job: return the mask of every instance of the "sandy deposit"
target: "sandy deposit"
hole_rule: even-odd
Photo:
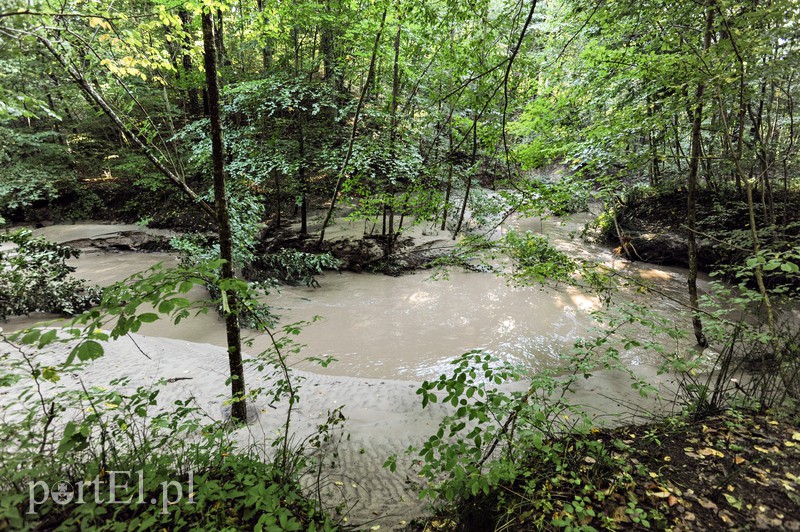
[[[409,445],[420,446],[436,429],[449,408],[438,404],[423,410],[416,394],[417,384],[405,381],[324,376],[298,370],[295,374],[300,380],[300,402],[293,414],[292,433],[296,441],[310,435],[327,417],[328,412],[340,406],[347,421],[336,444],[325,450],[321,487],[323,501],[329,510],[342,509],[349,524],[380,526],[384,529],[400,528],[412,519],[424,515],[427,504],[417,498],[422,482],[412,465],[414,457],[402,455]],[[226,397],[227,355],[222,347],[177,340],[132,335],[106,344],[105,356],[86,365],[80,372],[65,372],[60,385],[78,389],[81,378],[87,385],[106,386],[116,377],[127,376],[130,380],[126,389],[152,385],[161,378],[174,381],[163,386],[159,399],[159,406],[169,406],[176,400],[192,399],[213,418],[221,419]],[[568,399],[575,404],[586,404],[601,422],[630,421],[633,414],[665,409],[654,399],[644,400],[631,390],[625,378],[602,371],[590,380],[579,382]],[[255,423],[236,432],[236,438],[243,445],[265,446],[278,434],[285,416],[285,403],[272,406],[256,401],[259,417]],[[42,364],[58,364],[65,359],[68,348],[62,347],[60,351],[38,354]],[[269,380],[249,367],[246,377],[248,387],[269,386]],[[388,455],[400,454],[398,472],[392,473],[382,467]],[[654,377],[654,372],[644,366],[638,369],[641,375]],[[670,383],[662,382],[664,393],[670,394]],[[15,397],[16,389],[5,390],[8,397]],[[315,479],[307,478],[306,483],[311,489]]]

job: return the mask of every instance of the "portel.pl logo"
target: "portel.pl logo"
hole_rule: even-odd
[[[44,481],[29,481],[29,505],[28,514],[37,514],[36,508],[51,499],[58,505],[82,504],[93,500],[95,504],[161,504],[161,514],[167,514],[170,507],[179,503],[194,504],[194,484],[193,471],[189,470],[184,492],[184,484],[175,480],[167,480],[160,483],[161,489],[157,495],[146,498],[144,493],[143,470],[137,471],[107,471],[107,480],[101,481],[98,475],[91,481],[79,481],[74,484],[64,481],[60,481],[50,486]]]

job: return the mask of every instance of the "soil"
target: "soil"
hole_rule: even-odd
[[[583,496],[603,501],[595,504],[596,517],[581,523],[597,527],[603,519],[620,529],[699,530],[800,530],[800,430],[797,423],[761,415],[725,413],[695,422],[674,421],[648,425],[633,425],[591,432],[585,440],[599,442],[623,463],[633,465],[625,487],[619,487],[620,471],[604,471],[601,475],[608,485],[595,481],[596,492],[586,492],[589,483],[553,485],[544,495],[553,504],[553,517],[564,516],[564,502]],[[440,515],[423,523],[415,523],[415,530],[475,530],[485,527],[485,521],[477,529],[472,522],[466,522]],[[635,506],[647,513],[647,523],[633,519],[629,510],[631,501],[636,501]],[[517,516],[514,530],[534,530],[540,527],[529,526],[524,516]],[[581,455],[573,468],[591,469],[594,462]],[[487,506],[480,509],[483,515],[497,515],[498,508]],[[601,489],[610,495],[606,498],[596,496]],[[547,529],[555,529],[547,518],[544,522]],[[498,519],[508,523],[508,515],[498,515]],[[541,473],[533,466],[531,474]]]
[[[631,193],[617,209],[617,221],[625,239],[632,244],[631,258],[657,264],[688,266],[686,216],[687,190],[682,187],[649,193]],[[698,267],[704,271],[711,271],[719,266],[741,264],[750,253],[746,251],[750,244],[749,216],[745,195],[734,190],[717,191],[705,189],[698,192],[697,206],[698,254]],[[800,212],[794,206],[800,204],[800,190],[774,196],[774,223],[765,216],[765,209],[760,202],[760,192],[755,190],[756,206],[756,221],[763,247],[779,248],[796,242],[800,236]],[[614,226],[607,228],[606,239],[613,245],[621,245]],[[732,242],[733,246],[725,244],[726,240]]]
[[[287,248],[310,253],[327,252],[340,261],[340,270],[358,272],[368,271],[396,275],[425,268],[433,261],[451,251],[453,244],[447,238],[438,235],[429,236],[416,227],[408,233],[399,235],[392,245],[393,251],[388,261],[385,252],[387,244],[387,238],[379,234],[367,234],[359,231],[353,232],[348,229],[344,233],[325,240],[322,245],[318,245],[318,234],[312,233],[302,236],[292,224],[278,229],[273,229],[262,237],[259,253],[268,253]]]
[[[639,481],[634,488],[641,508],[656,509],[665,514],[668,526],[677,530],[748,529],[774,529],[800,530],[800,432],[797,425],[767,417],[731,415],[708,418],[699,422],[676,428],[665,425],[625,427],[604,435],[606,439],[621,438],[630,445],[630,461],[642,464],[651,474]]]

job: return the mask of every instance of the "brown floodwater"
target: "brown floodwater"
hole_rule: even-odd
[[[452,270],[447,279],[433,280],[428,270],[398,277],[380,275],[331,272],[319,277],[320,288],[282,287],[265,298],[284,324],[320,318],[304,327],[301,335],[292,338],[305,346],[294,358],[332,356],[338,360],[325,369],[307,362],[299,362],[298,367],[328,374],[373,378],[415,380],[434,377],[445,371],[451,359],[469,350],[479,349],[532,368],[554,367],[577,339],[591,335],[596,323],[590,314],[602,306],[596,296],[572,287],[510,287],[505,279],[494,274]],[[572,237],[589,218],[580,214],[567,220],[512,219],[499,231],[526,230],[546,233],[557,247],[572,255],[593,260],[655,284],[665,295],[684,301],[686,270],[624,261],[605,248]],[[160,262],[174,266],[176,257],[167,253],[86,253],[71,262],[77,269],[76,276],[105,286]],[[140,334],[225,346],[224,324],[213,311],[187,320],[176,326],[165,319],[142,326]],[[629,289],[622,292],[621,299],[646,305],[678,323],[687,320],[678,302]],[[118,230],[131,230],[126,226],[53,226],[37,231],[56,241],[69,241]],[[629,365],[657,364],[653,354],[636,349],[625,350],[621,358]],[[23,328],[48,316],[13,318],[3,327],[7,330]],[[246,349],[252,356],[270,347],[269,337],[262,335],[252,336],[253,344]],[[205,290],[195,289],[190,297],[201,300]],[[682,349],[692,349],[688,339]],[[709,288],[704,278],[700,289]]]

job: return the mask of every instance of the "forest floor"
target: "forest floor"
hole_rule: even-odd
[[[577,519],[578,523],[601,528],[679,530],[800,530],[800,430],[796,424],[770,417],[728,412],[696,422],[672,421],[649,425],[633,425],[604,430],[594,430],[584,438],[601,443],[616,458],[632,466],[626,475],[621,471],[604,471],[605,486],[591,479],[598,472],[593,458],[580,455],[578,467],[586,483],[558,483],[551,477],[546,490],[536,492],[536,496],[546,499],[552,504],[552,519],[567,518],[571,507],[565,503],[587,496],[597,502],[594,508],[597,516]],[[504,507],[490,506],[470,510],[497,516],[494,529],[513,521],[514,530],[536,530],[553,527],[539,513],[525,517],[525,506],[514,506],[513,516],[507,513],[514,503],[505,498]],[[427,521],[417,523],[417,530],[476,530],[485,528],[486,523],[475,526],[461,518],[459,524],[444,512]],[[611,495],[606,498],[598,497],[602,490]],[[591,485],[596,491],[586,492]]]
[[[671,426],[666,424],[620,428],[602,435],[608,442],[619,438],[630,447],[625,452],[632,463],[642,465],[647,475],[632,486],[643,509],[659,511],[665,515],[665,524],[678,530],[708,530],[724,528],[800,530],[800,432],[797,426],[767,417],[729,414],[708,418],[700,422]],[[627,516],[623,513],[617,520],[626,522]]]

